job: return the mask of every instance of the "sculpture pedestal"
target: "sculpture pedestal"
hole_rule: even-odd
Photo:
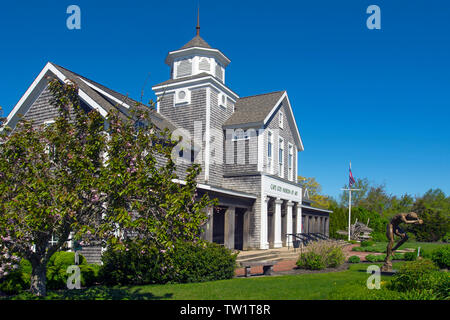
[[[389,259],[387,262],[386,260],[384,264],[381,268],[381,271],[384,272],[392,272],[392,263]]]

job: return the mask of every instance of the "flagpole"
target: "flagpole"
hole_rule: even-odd
[[[358,191],[362,189],[352,189],[351,186],[352,183],[349,180],[349,188],[347,189],[344,188],[340,190],[348,191],[349,193],[349,206],[348,223],[348,241],[352,240],[351,239],[351,192],[354,191]],[[349,166],[351,173],[351,160]]]

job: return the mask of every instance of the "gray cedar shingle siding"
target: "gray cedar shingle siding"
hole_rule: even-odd
[[[205,132],[206,116],[206,88],[201,88],[192,90],[191,95],[191,103],[187,104],[175,105],[174,100],[174,94],[167,94],[160,99],[160,113],[167,118],[179,128],[182,128],[188,131],[191,135],[191,139],[194,139],[194,121],[201,121],[202,128],[202,132]],[[198,179],[198,181],[203,183],[205,178],[204,171],[204,155],[202,155],[202,171]],[[180,165],[177,172],[181,178],[185,176],[184,172],[188,165]],[[202,145],[202,149],[204,153],[205,144],[203,140]]]
[[[55,107],[50,104],[50,100],[52,96],[48,86],[41,92],[41,93],[25,114],[24,119],[31,121],[37,126],[44,124],[44,122],[55,119],[59,116],[59,112]]]
[[[275,111],[272,117],[269,121],[266,128],[271,129],[275,133],[278,128],[279,136],[274,135],[273,142],[273,161],[274,169],[273,173],[278,176],[278,167],[279,137],[282,137],[284,140],[284,153],[283,157],[284,165],[284,179],[288,180],[288,143],[291,143],[295,148],[295,141],[292,132],[295,132],[295,128],[291,128],[290,122],[288,122],[286,114],[287,114],[287,99],[285,98],[282,102],[280,107]],[[265,145],[264,154],[264,169],[267,173],[267,147],[268,139],[267,130],[265,130],[264,135],[264,147]],[[279,126],[279,111],[282,110],[283,116],[283,130]],[[293,168],[294,182],[295,180],[295,170],[297,155],[294,150],[293,164]]]

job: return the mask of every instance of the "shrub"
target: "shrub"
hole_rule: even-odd
[[[372,232],[370,235],[373,241],[376,242],[382,242],[387,240],[385,233],[381,232]]]
[[[380,262],[384,261],[385,257],[385,255],[376,255],[370,254],[368,255],[367,255],[365,259],[370,262]]]
[[[441,268],[449,268],[450,264],[450,246],[446,245],[444,246],[439,248],[435,250],[431,253],[431,258],[434,263]]]
[[[169,277],[171,282],[182,282],[180,283],[211,281],[216,280],[229,279],[233,277],[235,271],[237,254],[233,254],[231,250],[217,244],[209,242],[201,242],[199,243],[180,243],[176,244],[174,249],[169,253],[168,258],[170,261]]]
[[[360,262],[360,258],[358,256],[354,255],[354,256],[349,257],[348,262],[351,263],[358,263]]]
[[[75,265],[75,252],[70,252],[60,251],[52,255],[47,264],[47,289],[65,289],[67,286],[67,279],[71,275],[67,273],[67,268],[72,265]],[[79,253],[79,263],[81,274],[81,285],[84,286],[86,285],[83,277],[83,270],[89,272],[87,268],[82,266],[87,266],[87,262],[85,258]]]
[[[345,261],[345,257],[342,251],[342,248],[334,243],[326,241],[321,241],[317,242],[314,242],[306,247],[306,252],[301,254],[297,262],[297,266],[301,268],[313,270],[318,270],[323,269],[327,267],[336,267],[340,265]]]
[[[164,283],[162,255],[157,248],[153,248],[144,252],[136,245],[132,243],[127,244],[127,249],[121,250],[109,248],[103,253],[102,258],[103,265],[100,267],[99,276],[101,283],[108,285],[138,285],[154,283]]]
[[[429,279],[428,278],[430,274],[436,272],[437,268],[431,260],[425,259],[421,259],[419,260],[406,262],[402,265],[397,273],[393,276],[390,284],[390,288],[399,291],[406,291],[410,289],[430,289]]]
[[[362,241],[360,245],[362,247],[370,247],[374,245],[374,242],[369,240],[365,241]]]
[[[236,265],[236,259],[237,255],[232,253],[229,249],[217,244],[208,242],[201,242],[197,243],[177,243],[174,248],[164,253],[155,248],[142,252],[140,247],[131,243],[127,245],[128,251],[108,249],[102,256],[103,265],[100,269],[99,277],[102,283],[108,285],[138,285],[154,283],[179,282],[181,283],[209,281],[233,278]]]
[[[323,257],[319,254],[315,252],[307,252],[303,254],[302,254],[297,262],[297,266],[303,269],[316,270],[320,270],[326,268],[326,265]]]
[[[408,252],[404,254],[404,257],[406,261],[413,261],[417,260],[417,252]]]

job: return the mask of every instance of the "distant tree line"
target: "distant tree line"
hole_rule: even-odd
[[[416,241],[448,241],[450,237],[450,198],[440,189],[430,189],[422,195],[413,196],[408,194],[398,196],[387,193],[385,184],[379,185],[371,183],[367,178],[357,179],[353,187],[362,190],[352,193],[352,224],[357,220],[364,223],[369,222],[369,226],[374,230],[372,234],[373,238],[380,241],[386,240],[386,223],[397,213],[415,211],[424,222],[422,225],[410,225],[403,227]],[[299,177],[299,181],[308,189],[313,206],[334,211],[330,216],[330,236],[334,238],[346,238],[338,233],[339,230],[347,230],[348,224],[348,192],[343,191],[338,200],[321,193],[321,185],[313,178]]]

